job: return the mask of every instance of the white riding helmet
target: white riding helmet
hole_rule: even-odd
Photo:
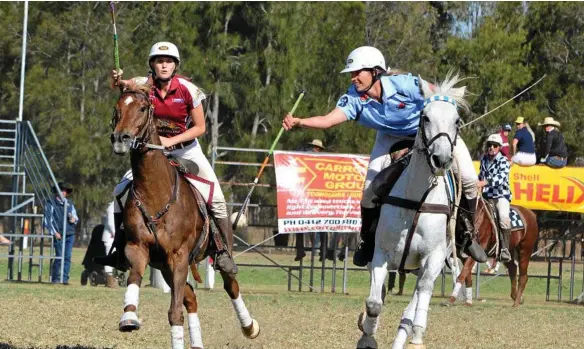
[[[502,146],[503,145],[503,141],[501,136],[498,134],[493,134],[489,135],[486,142],[489,143],[496,143],[500,145],[498,146]]]
[[[363,69],[380,69],[384,71],[388,71],[389,67],[386,69],[384,56],[379,50],[374,47],[370,46],[362,46],[352,51],[347,58],[345,69],[339,73],[344,73],[356,71]]]
[[[167,42],[158,42],[151,47],[148,59],[149,63],[153,57],[160,56],[167,56],[172,57],[176,59],[179,64],[180,62],[180,57],[178,49],[173,43]]]

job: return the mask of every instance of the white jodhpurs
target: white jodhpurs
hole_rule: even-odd
[[[377,198],[372,189],[371,184],[377,174],[382,170],[391,164],[390,149],[399,141],[414,138],[394,136],[377,131],[376,140],[372,151],[370,157],[367,174],[365,180],[361,205],[366,208],[372,208],[376,206],[374,202]],[[457,159],[460,169],[454,169],[460,171],[463,190],[467,199],[473,199],[477,197],[477,185],[478,177],[469,152],[463,140],[458,136],[453,156]]]
[[[500,223],[500,227],[503,229],[510,229],[511,227],[510,216],[510,205],[509,201],[505,198],[500,198],[496,199],[493,200],[495,200],[495,204],[499,217]]]
[[[217,178],[209,162],[202,151],[198,141],[197,141],[185,148],[172,151],[170,154],[174,156],[195,162],[198,166],[199,172],[195,179],[188,178],[189,182],[196,188],[197,188],[211,209],[215,218],[219,219],[223,218],[227,218],[227,208],[225,199]],[[121,205],[126,199],[129,187],[128,185],[133,178],[131,170],[129,170],[124,176],[114,190],[114,195],[115,201],[114,212],[122,212]]]
[[[532,166],[536,164],[536,159],[537,161],[536,155],[535,153],[531,153],[519,152],[513,156],[511,160],[512,162],[521,166]]]
[[[227,218],[227,208],[225,199],[216,175],[207,158],[203,153],[198,141],[195,141],[194,143],[183,149],[178,149],[171,152],[172,155],[195,162],[198,166],[199,172],[195,179],[189,178],[189,182],[196,188],[197,188],[211,209],[215,218],[219,219],[223,218]]]

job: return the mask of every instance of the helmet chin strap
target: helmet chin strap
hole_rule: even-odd
[[[372,71],[373,78],[371,83],[366,89],[362,90],[359,90],[356,92],[361,93],[367,93],[379,79],[379,75],[375,69],[372,70]],[[374,71],[375,73],[374,75],[373,73]]]

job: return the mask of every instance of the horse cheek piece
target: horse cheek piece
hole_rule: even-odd
[[[124,299],[124,312],[119,322],[119,331],[128,332],[140,329],[141,325],[137,315],[140,285],[147,264],[160,270],[167,284],[171,286],[171,302],[168,314],[172,349],[184,349],[184,323],[183,308],[187,309],[187,319],[189,328],[190,348],[197,349],[203,348],[203,344],[196,296],[193,287],[186,282],[190,270],[195,278],[199,278],[196,264],[214,252],[209,229],[210,220],[205,211],[200,209],[199,202],[205,202],[192,188],[190,184],[169,162],[163,151],[153,119],[153,110],[150,106],[148,91],[124,91],[120,97],[112,123],[114,130],[111,136],[112,148],[116,154],[130,153],[134,180],[127,201],[124,205],[124,227],[127,243],[124,250],[130,269],[127,288]],[[243,333],[248,338],[256,338],[260,332],[259,324],[250,314],[241,296],[235,275],[221,272],[225,289],[230,298]]]
[[[415,291],[409,304],[403,313],[392,348],[403,349],[411,335],[411,343],[407,348],[424,348],[423,338],[427,325],[429,305],[435,280],[442,270],[447,252],[447,222],[451,214],[447,180],[443,174],[451,166],[459,121],[457,103],[463,102],[465,88],[452,88],[459,80],[457,76],[450,78],[450,73],[444,82],[437,87],[435,92],[431,91],[427,83],[420,79],[424,96],[426,101],[411,156],[410,163],[394,186],[389,196],[380,197],[382,204],[380,218],[376,233],[374,255],[370,265],[371,275],[370,294],[365,303],[366,311],[360,314],[357,325],[363,334],[357,342],[357,349],[378,348],[375,337],[383,304],[382,289],[389,269],[401,271],[419,269]]]

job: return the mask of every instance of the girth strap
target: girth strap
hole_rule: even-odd
[[[426,198],[429,193],[436,185],[434,182],[426,191],[419,202],[407,199],[392,196],[388,196],[381,199],[383,203],[416,211],[412,224],[409,229],[406,238],[404,249],[398,271],[401,273],[405,272],[405,264],[409,251],[414,232],[417,226],[418,220],[421,213],[427,213],[444,214],[449,218],[451,213],[449,205],[425,203]]]

